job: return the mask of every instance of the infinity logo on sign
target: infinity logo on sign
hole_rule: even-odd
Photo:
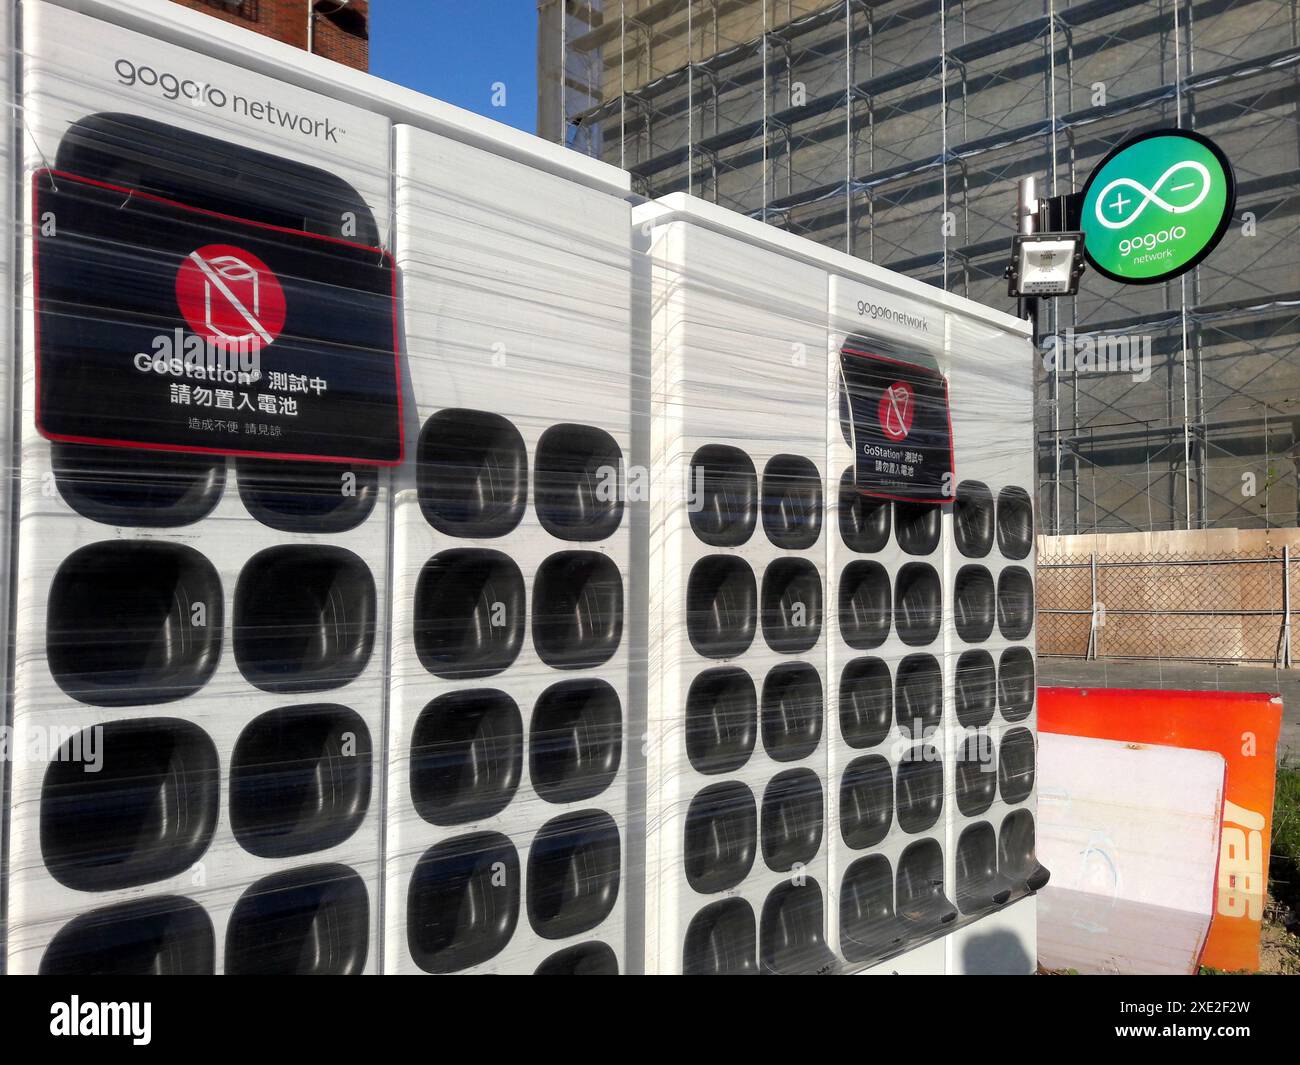
[[[1150,202],[1172,214],[1182,214],[1193,210],[1203,202],[1210,190],[1211,177],[1207,168],[1199,161],[1185,160],[1168,168],[1155,183],[1154,187],[1149,189],[1133,178],[1127,177],[1116,178],[1103,188],[1095,201],[1095,213],[1098,223],[1109,229],[1123,229],[1136,221]],[[1184,170],[1193,170],[1200,177],[1200,191],[1192,201],[1182,206],[1172,205],[1159,195],[1161,190],[1175,175]],[[1182,191],[1194,187],[1195,181],[1187,181],[1170,187],[1169,192]],[[1133,189],[1142,199],[1124,196],[1124,188]],[[1114,210],[1117,216],[1113,221],[1103,213],[1104,208]],[[1126,215],[1124,210],[1134,204],[1132,212]],[[1112,191],[1116,192],[1114,198],[1109,198]]]

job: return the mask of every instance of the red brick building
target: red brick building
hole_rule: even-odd
[[[369,0],[172,0],[190,9],[202,11],[222,20],[254,31],[360,70],[368,70]]]

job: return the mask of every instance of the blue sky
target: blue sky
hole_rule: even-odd
[[[536,126],[536,0],[371,0],[370,70],[373,74],[533,133]],[[506,107],[493,106],[493,84],[504,83]]]

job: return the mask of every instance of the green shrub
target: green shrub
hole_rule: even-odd
[[[1300,913],[1300,770],[1280,769],[1277,778],[1272,829],[1270,872],[1270,890],[1275,899],[1288,905],[1295,913]]]

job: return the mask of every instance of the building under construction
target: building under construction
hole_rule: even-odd
[[[1121,340],[1151,356],[1141,373],[1085,370],[1062,359],[1039,367],[1040,523],[1047,534],[1296,526],[1300,371],[1300,4],[1293,0],[893,0],[539,0],[539,133],[630,170],[639,193],[688,192],[993,306],[1010,308],[1003,273],[1009,254],[1016,181],[1033,174],[1049,195],[1077,192],[1103,155],[1137,131],[1180,124],[1213,137],[1231,158],[1238,182],[1237,215],[1222,243],[1197,269],[1171,282],[1135,288],[1086,273],[1078,297],[1057,300],[1042,322],[1046,332],[1083,343]]]

